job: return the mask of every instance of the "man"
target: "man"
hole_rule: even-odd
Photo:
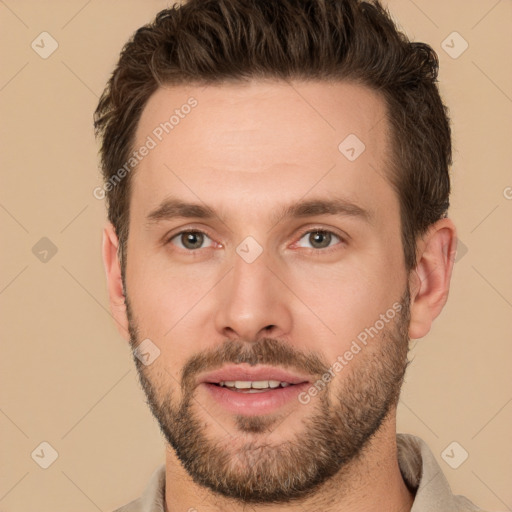
[[[124,50],[95,113],[95,126],[100,139],[109,222],[104,231],[103,253],[112,312],[120,331],[132,347],[142,387],[167,442],[166,463],[156,470],[142,497],[118,511],[368,511],[450,512],[480,510],[466,498],[454,495],[428,447],[419,437],[396,433],[396,409],[406,368],[409,340],[425,336],[447,300],[456,246],[456,229],[447,215],[450,187],[451,143],[448,117],[436,85],[438,58],[428,45],[409,42],[377,1],[339,0],[194,0],[159,13],[153,23],[138,30]]]

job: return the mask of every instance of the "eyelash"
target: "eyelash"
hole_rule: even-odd
[[[330,230],[322,228],[310,228],[300,233],[297,241],[299,241],[307,234],[319,232],[325,234],[329,234],[333,235],[339,239],[342,244],[346,243],[346,239],[345,239],[340,235]],[[166,245],[172,242],[172,240],[184,234],[195,233],[200,233],[212,239],[208,233],[200,229],[190,229],[188,230],[184,230],[174,234],[166,239]],[[335,245],[320,249],[310,248],[306,248],[309,252],[318,253],[329,253],[336,249],[339,244],[335,244]],[[179,249],[192,254],[197,253],[202,249],[194,249],[192,250],[179,248]],[[212,249],[210,248],[204,248],[207,249]]]

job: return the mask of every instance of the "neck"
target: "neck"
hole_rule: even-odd
[[[318,489],[315,494],[303,500],[288,504],[251,504],[250,509],[255,512],[302,512],[306,510],[321,510],[325,512],[409,512],[415,497],[408,489],[401,475],[398,463],[396,440],[396,408],[390,412],[379,430],[364,448],[359,456]],[[247,504],[226,499],[195,483],[176,457],[171,447],[166,448],[166,512],[190,511],[213,512],[244,512],[247,508]]]

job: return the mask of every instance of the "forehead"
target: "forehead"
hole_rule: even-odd
[[[181,196],[197,201],[207,199],[208,204],[230,205],[249,211],[252,206],[269,206],[274,202],[296,199],[314,189],[315,195],[340,196],[363,201],[392,201],[391,188],[385,177],[387,165],[388,131],[385,102],[378,93],[360,85],[342,82],[289,82],[261,80],[248,82],[203,86],[177,86],[160,88],[149,99],[138,124],[134,147],[152,146],[138,164],[133,177],[133,206],[140,214],[154,209],[166,195]]]

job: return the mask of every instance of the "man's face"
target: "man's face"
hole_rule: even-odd
[[[161,353],[148,367],[135,359],[141,381],[165,437],[195,481],[224,495],[248,502],[280,502],[312,493],[326,479],[347,468],[394,409],[406,366],[409,316],[407,279],[401,242],[398,199],[387,178],[388,129],[384,101],[374,92],[353,84],[256,82],[208,87],[183,86],[157,90],[141,115],[134,148],[154,143],[133,174],[125,288],[132,346],[148,337]],[[282,216],[286,207],[307,201],[342,201],[335,215],[309,208],[300,215]],[[220,386],[219,381],[291,381],[293,385],[260,391],[236,390]],[[213,217],[171,216],[177,209],[161,205],[170,199],[211,208]],[[180,110],[180,119],[168,134],[159,126],[192,97],[198,105]],[[250,371],[245,375],[212,373],[228,368]]]

